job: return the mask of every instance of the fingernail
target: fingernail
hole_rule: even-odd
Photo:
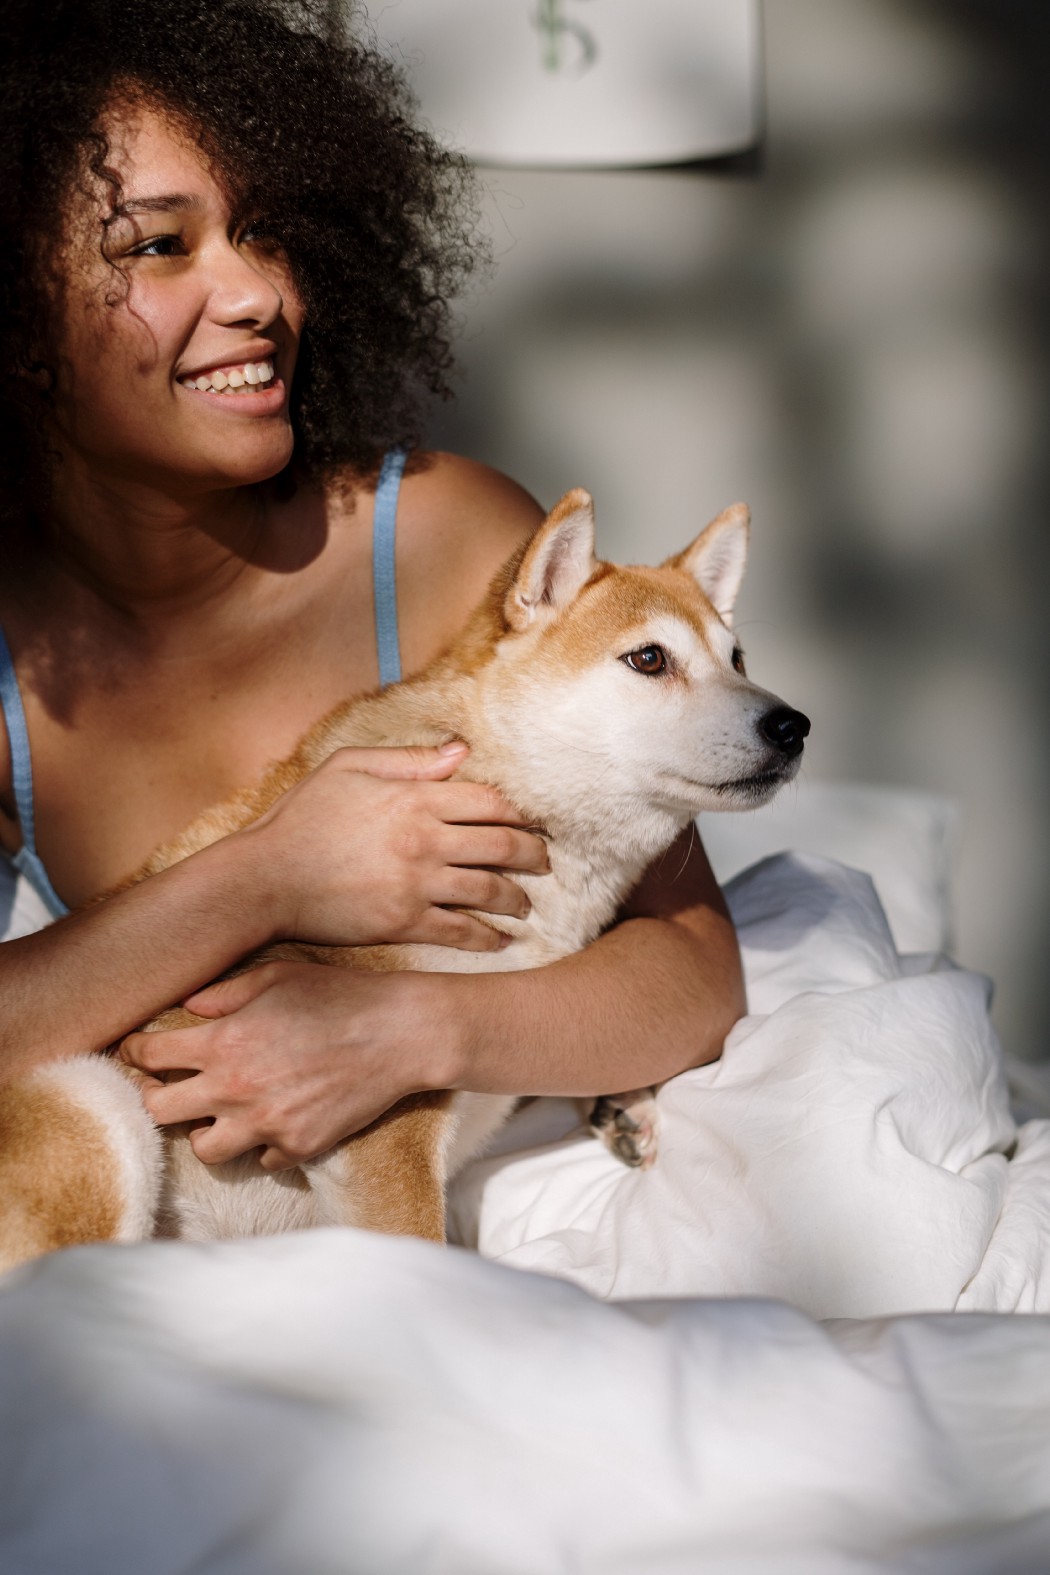
[[[451,740],[440,745],[438,752],[444,755],[461,754],[468,752],[468,747],[462,740]]]
[[[499,944],[497,949],[503,950],[512,944],[513,938],[510,934],[503,934],[500,939]]]

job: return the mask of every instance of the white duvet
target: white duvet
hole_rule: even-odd
[[[745,959],[750,1013],[731,1033],[720,1061],[674,1079],[660,1092],[661,1156],[653,1171],[630,1171],[578,1131],[569,1105],[545,1100],[520,1112],[491,1157],[475,1165],[455,1187],[453,1217],[458,1237],[501,1262],[569,1277],[601,1297],[750,1295],[783,1298],[818,1318],[882,1316],[902,1312],[951,1309],[1050,1312],[1050,1120],[1014,1125],[999,1050],[987,1017],[988,983],[936,956],[899,956],[870,878],[824,858],[778,854],[740,875],[726,888]]]
[[[661,1092],[661,1158],[652,1172],[629,1172],[575,1128],[567,1105],[540,1100],[518,1114],[496,1154],[476,1163],[454,1189],[454,1225],[479,1254],[344,1230],[243,1243],[77,1249],[10,1276],[0,1300],[0,1569],[7,1575],[556,1575],[584,1572],[941,1572],[945,1575],[1050,1571],[1050,1315],[1050,1225],[1050,1121],[1012,1121],[982,980],[931,957],[899,956],[869,878],[821,858],[769,858],[729,887],[744,953],[752,1014],[734,1029],[720,1063],[679,1077]]]

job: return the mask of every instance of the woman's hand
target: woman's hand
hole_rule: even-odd
[[[441,1007],[440,976],[417,973],[377,973],[307,963],[271,962],[236,978],[220,982],[186,999],[186,1008],[210,1021],[186,1028],[131,1034],[119,1048],[123,1060],[149,1074],[186,1069],[196,1074],[173,1083],[149,1082],[141,1089],[148,1112],[160,1124],[204,1121],[189,1136],[195,1155],[205,1163],[220,1163],[259,1146],[262,1168],[273,1172],[302,1164],[373,1121],[405,1094],[440,1086],[447,1053],[444,1039],[455,1031]]]
[[[481,951],[498,949],[500,934],[461,909],[524,917],[530,908],[522,888],[500,871],[542,873],[549,867],[543,839],[522,829],[523,818],[495,789],[475,783],[446,781],[468,755],[467,745],[455,743],[438,748],[341,749],[283,796],[261,819],[237,835],[261,852],[277,911],[274,937],[337,945],[407,942],[437,944]]]
[[[126,1060],[150,1073],[187,1069],[197,1074],[179,1083],[146,1089],[146,1106],[160,1123],[216,1119],[190,1138],[199,1157],[211,1163],[262,1146],[266,1169],[281,1169],[323,1152],[411,1092],[450,1087],[483,1093],[593,1096],[612,1088],[649,1086],[716,1057],[731,1026],[747,1010],[733,924],[700,844],[689,830],[641,881],[621,921],[580,952],[536,969],[478,974],[380,973],[303,963],[275,962],[192,995],[183,1004],[209,1021],[186,1029],[130,1036],[121,1048]]]

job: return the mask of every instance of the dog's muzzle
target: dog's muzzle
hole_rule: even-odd
[[[758,725],[761,736],[788,758],[794,758],[802,752],[805,738],[810,732],[810,721],[805,715],[786,706],[778,706],[766,714]]]

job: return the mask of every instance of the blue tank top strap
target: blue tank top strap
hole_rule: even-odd
[[[11,862],[25,877],[44,902],[53,917],[60,917],[69,911],[54,889],[36,849],[32,769],[27,724],[16,673],[4,632],[0,627],[0,710],[7,728],[12,768],[12,782],[15,805],[24,844],[11,858]]]
[[[396,590],[396,520],[400,486],[407,458],[406,450],[394,449],[384,457],[375,493],[373,540],[373,580],[376,638],[381,687],[400,681],[401,669]],[[28,731],[19,687],[6,638],[0,628],[0,711],[6,724],[10,748],[15,805],[23,839],[23,846],[10,860],[26,878],[55,918],[69,911],[53,887],[36,849],[32,769]]]
[[[407,450],[393,449],[384,456],[375,495],[373,537],[373,577],[374,611],[380,687],[400,681],[401,669],[396,591],[396,519],[400,485],[407,457]]]

